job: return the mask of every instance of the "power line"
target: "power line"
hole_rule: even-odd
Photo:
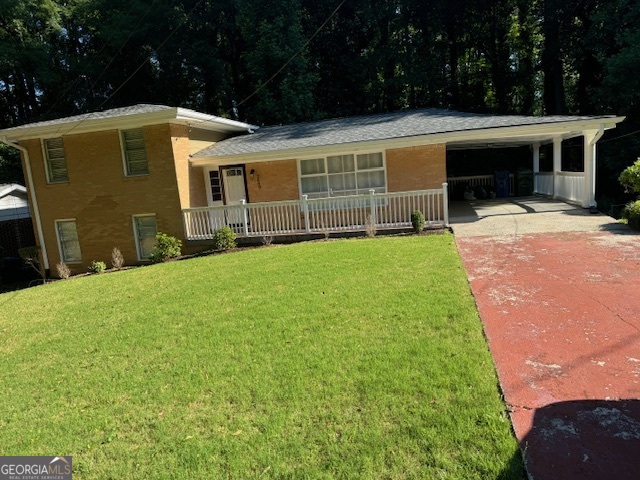
[[[120,85],[120,86],[113,91],[96,109],[99,110],[110,100],[145,66],[149,59],[145,59]],[[184,25],[191,15],[202,2],[204,0],[198,0],[191,10],[187,14],[184,22],[179,25],[170,32],[159,46],[155,49],[156,53],[162,48],[178,29]],[[87,120],[90,119],[93,114],[98,112],[92,112],[64,133],[61,135],[67,135]]]
[[[259,92],[272,81],[299,55],[300,55],[315,37],[334,16],[346,1],[347,0],[342,0],[340,4],[335,8],[329,16],[316,30],[296,53],[291,57],[267,80],[263,83],[252,93],[240,102],[236,104],[236,107],[245,103]]]
[[[86,64],[84,68],[80,73],[58,97],[56,100],[42,117],[42,118],[46,118],[50,114],[54,107],[58,105],[60,102],[66,95],[76,84],[83,76],[84,74],[95,61],[106,47],[115,34],[115,30],[107,39],[103,45],[90,61]],[[129,16],[133,9],[135,4],[132,4],[130,8],[125,15],[125,21]],[[128,39],[124,42],[128,41]],[[74,110],[75,113],[75,107]]]
[[[151,7],[155,4],[155,0],[153,0],[149,6],[146,10],[144,14],[138,21],[118,50],[111,59],[99,75],[93,82],[89,87],[88,92],[92,92],[95,86],[118,56],[131,38],[138,28],[142,22],[147,16],[151,10]],[[71,116],[73,116],[77,110],[77,106],[72,110]],[[57,133],[63,128],[61,126],[56,133]]]
[[[598,142],[600,144],[605,143],[616,140],[633,135],[640,133],[640,130],[638,130],[622,135],[616,137],[603,140],[602,140]]]

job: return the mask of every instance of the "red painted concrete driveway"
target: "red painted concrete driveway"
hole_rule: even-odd
[[[550,232],[489,236],[458,234],[454,225],[456,239],[479,310],[517,437],[523,451],[529,475],[532,479],[640,478],[640,237],[626,230],[565,232]],[[536,222],[533,216],[517,218],[521,228],[526,221]]]

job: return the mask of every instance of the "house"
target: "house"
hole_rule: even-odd
[[[8,256],[17,257],[19,248],[33,245],[35,242],[32,223],[29,208],[26,187],[16,184],[0,184],[0,256]]]
[[[433,109],[426,109],[263,128],[182,108],[153,105],[136,105],[0,130],[0,141],[21,150],[36,234],[46,268],[63,261],[79,272],[93,260],[108,261],[112,247],[119,247],[128,263],[145,263],[158,230],[181,238],[189,249],[203,248],[197,243],[210,241],[214,229],[229,224],[239,236],[285,235],[360,228],[369,220],[384,228],[407,225],[411,209],[421,209],[432,223],[447,224],[447,152],[457,149],[498,148],[527,145],[536,177],[536,191],[589,206],[595,203],[595,145],[605,130],[613,127],[624,118],[612,116],[564,116],[540,117],[482,115]],[[584,148],[584,172],[562,172],[562,141],[582,136]],[[553,144],[553,171],[540,172],[540,145]]]

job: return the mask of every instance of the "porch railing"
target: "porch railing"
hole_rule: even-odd
[[[584,195],[585,174],[582,172],[558,172],[558,191],[555,195],[563,199],[574,202],[582,202]]]
[[[554,191],[554,187],[553,172],[538,172],[534,174],[534,191],[539,194],[552,196]]]
[[[244,203],[233,205],[184,209],[183,215],[187,240],[210,240],[216,230],[226,225],[232,229],[238,237],[253,237],[365,230],[369,216],[376,227],[382,229],[403,228],[411,225],[411,211],[420,210],[424,215],[428,225],[435,226],[448,226],[447,182],[441,189],[436,189],[378,194],[371,189],[368,194],[351,196],[309,199],[305,194],[301,200],[260,203]]]
[[[495,189],[495,175],[477,175],[475,176],[448,177],[447,180],[448,185],[453,189],[458,186],[480,187],[479,186]],[[511,196],[515,195],[515,178],[514,174],[509,174],[509,195]]]
[[[535,188],[536,192],[545,195],[553,196],[573,202],[582,202],[584,196],[585,180],[585,176],[584,172],[556,172],[557,182],[557,193],[554,184],[554,176],[553,172],[539,172],[535,174]]]

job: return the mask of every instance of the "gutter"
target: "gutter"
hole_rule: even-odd
[[[596,145],[596,144],[600,139],[603,136],[605,128],[604,124],[600,124],[599,129],[595,136],[594,137],[590,142],[591,147],[592,146]]]
[[[49,263],[41,222],[38,204],[33,181],[31,170],[29,155],[26,148],[16,143],[12,143],[5,138],[7,137],[0,137],[0,142],[5,144],[22,152],[25,163],[26,172],[27,174],[28,192],[30,193],[38,238],[40,245],[42,254],[43,266],[45,271],[49,270]]]

